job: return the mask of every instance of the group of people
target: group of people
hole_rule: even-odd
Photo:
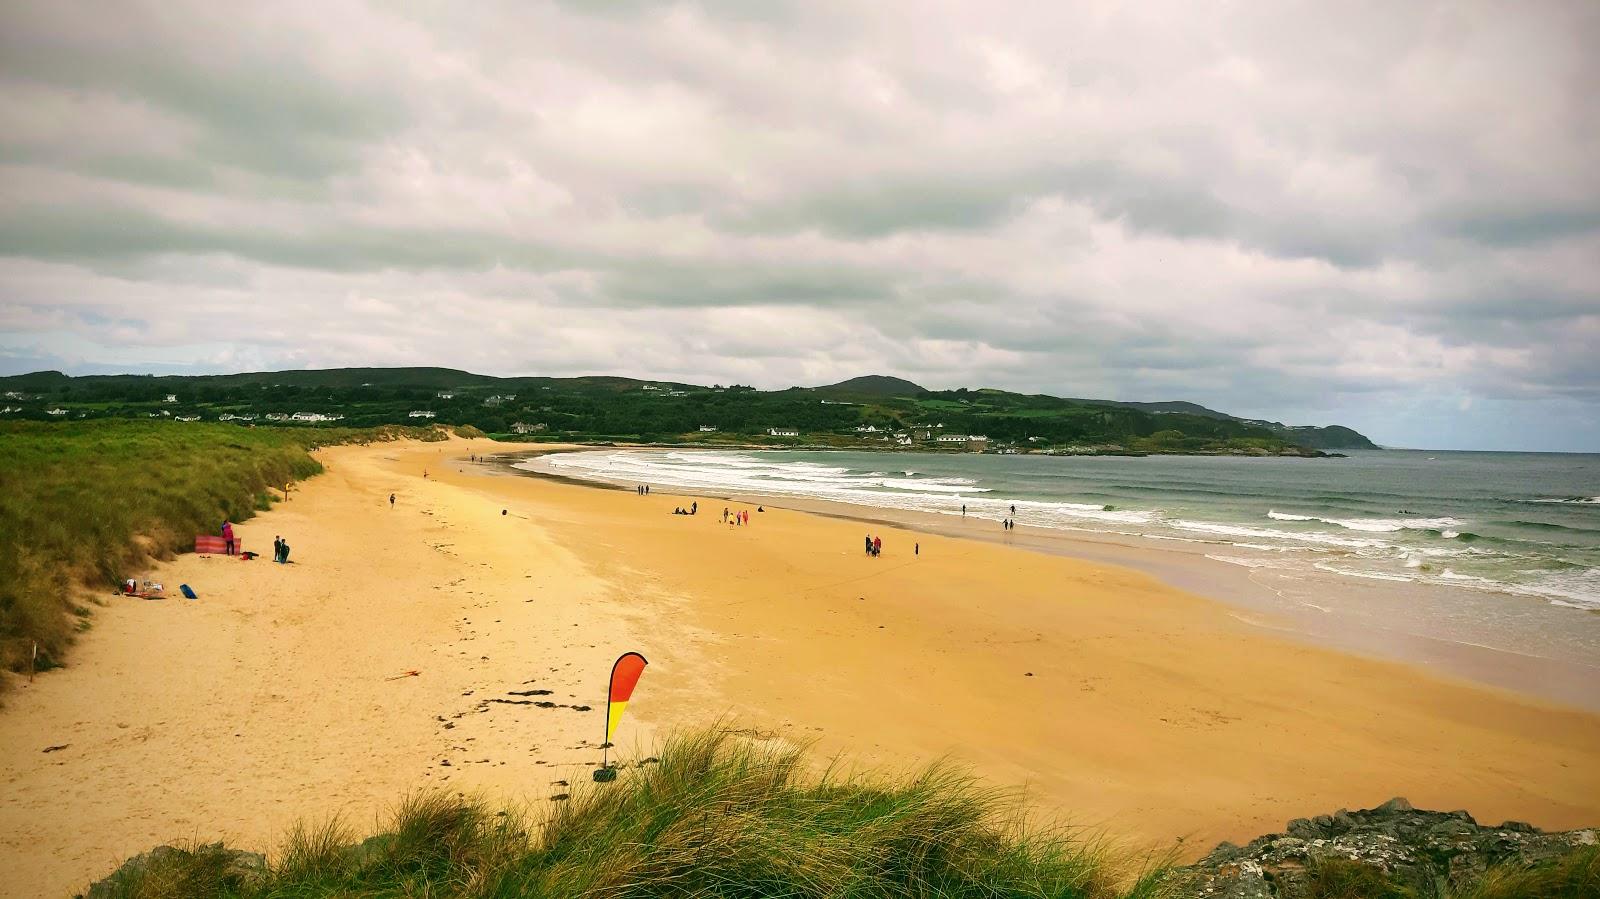
[[[290,545],[280,536],[276,536],[274,542],[274,562],[285,563],[289,562]]]
[[[684,509],[683,507],[675,507],[673,514],[676,515],[697,515],[698,505],[697,501],[693,501],[688,509]]]
[[[722,520],[731,526],[740,526],[749,524],[749,510],[731,511],[729,508],[725,507],[722,513]]]
[[[642,496],[646,496],[650,494],[650,489],[649,485],[640,485],[636,487],[636,493]]]
[[[872,557],[877,557],[881,554],[882,546],[882,542],[881,537],[875,537],[869,534],[865,538],[865,550],[866,554]]]

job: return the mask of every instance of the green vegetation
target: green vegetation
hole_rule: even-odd
[[[274,502],[273,490],[322,470],[306,449],[318,445],[395,436],[429,437],[433,432],[421,429],[380,433],[347,429],[302,430],[247,428],[219,424],[104,420],[48,424],[28,422],[0,423],[0,577],[0,667],[25,671],[37,640],[40,670],[59,665],[74,632],[85,629],[91,609],[77,601],[82,586],[110,588],[149,561],[190,547],[195,533],[216,533],[224,519],[243,521]]]
[[[514,811],[494,812],[476,800],[436,793],[412,798],[399,807],[387,832],[358,843],[338,824],[296,830],[270,869],[252,874],[219,844],[163,854],[121,871],[97,896],[160,899],[168,897],[634,897],[657,896],[752,897],[1060,897],[1064,899],[1148,899],[1168,895],[1159,884],[1162,870],[1129,868],[1126,857],[1060,832],[1023,830],[1018,807],[947,767],[936,767],[894,782],[837,774],[810,777],[800,752],[762,747],[720,731],[709,731],[670,740],[659,762],[624,771],[615,784],[580,788],[540,821]]]
[[[740,386],[702,386],[607,377],[500,379],[442,368],[301,371],[196,377],[98,376],[71,378],[52,371],[0,379],[6,417],[45,421],[111,417],[268,421],[272,419],[337,417],[337,425],[358,427],[425,422],[471,426],[496,437],[535,440],[723,443],[896,448],[895,432],[907,433],[917,448],[972,449],[916,437],[915,425],[942,425],[938,433],[989,437],[989,447],[1086,453],[1158,453],[1315,454],[1312,448],[1371,447],[1364,437],[1346,428],[1292,428],[1273,422],[1247,421],[1190,403],[1122,403],[983,390],[927,391],[905,380],[872,375],[825,387],[762,391]],[[328,421],[271,421],[286,426],[322,427]],[[796,429],[797,438],[772,437],[772,428]]]

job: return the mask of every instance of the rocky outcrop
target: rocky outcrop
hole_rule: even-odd
[[[1338,812],[1289,822],[1286,832],[1259,837],[1242,848],[1225,842],[1186,871],[1186,895],[1219,899],[1298,899],[1315,894],[1313,881],[1334,866],[1352,862],[1419,896],[1445,895],[1448,890],[1463,890],[1478,882],[1491,867],[1504,865],[1528,867],[1560,858],[1579,848],[1597,845],[1596,829],[1546,833],[1518,821],[1483,827],[1464,811],[1444,812],[1416,810],[1403,798],[1395,798],[1374,809]]]

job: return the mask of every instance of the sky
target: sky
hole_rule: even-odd
[[[1592,2],[949,3],[932,0],[644,3],[75,2],[0,4],[0,371],[205,373],[313,367],[439,365],[498,375],[604,374],[779,388],[884,372],[934,388],[978,386],[1121,400],[1192,400],[1242,416],[1355,427],[1386,446],[1600,452],[1600,4]]]

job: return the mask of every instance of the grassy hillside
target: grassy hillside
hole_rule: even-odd
[[[1063,899],[1150,899],[1167,894],[1158,885],[1160,870],[1139,871],[1126,857],[1057,832],[1027,832],[1018,827],[1015,804],[979,788],[961,773],[938,767],[898,780],[841,776],[810,777],[799,752],[758,747],[718,730],[669,741],[658,763],[625,770],[615,784],[581,786],[542,819],[488,807],[460,794],[415,796],[398,809],[385,833],[360,841],[337,823],[290,834],[273,867],[252,875],[221,845],[165,853],[126,869],[94,896],[132,899],[347,896],[555,897],[1059,897]]]
[[[893,434],[919,424],[944,424],[944,433],[980,434],[1023,451],[1054,450],[1069,452],[1293,454],[1297,449],[1371,445],[1361,435],[1343,428],[1289,428],[1276,423],[1246,421],[1190,403],[1117,403],[987,390],[927,391],[910,381],[871,375],[824,387],[766,391],[738,386],[701,386],[610,377],[501,379],[447,369],[346,369],[190,377],[100,376],[73,378],[50,372],[0,379],[7,417],[45,421],[111,418],[196,418],[206,421],[250,415],[254,421],[297,413],[340,417],[338,425],[362,427],[430,421],[474,426],[498,436],[520,429],[535,437],[585,441],[719,442],[894,447]],[[771,438],[772,428],[799,430],[799,438]],[[924,440],[917,448],[940,447]]]
[[[0,423],[0,576],[0,666],[19,671],[27,665],[33,642],[38,640],[41,669],[58,665],[75,632],[87,628],[90,609],[77,601],[74,589],[85,585],[108,591],[151,559],[192,548],[195,533],[215,533],[224,519],[244,520],[272,503],[272,490],[321,470],[306,447],[372,436],[347,429],[307,430],[253,429],[221,424],[103,420],[51,424],[24,422]]]

